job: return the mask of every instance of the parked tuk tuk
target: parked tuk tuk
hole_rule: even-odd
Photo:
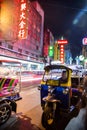
[[[7,122],[11,115],[12,111],[16,112],[17,105],[15,101],[21,99],[20,93],[21,89],[21,63],[17,61],[4,60],[0,60],[0,125],[5,124],[3,123]],[[18,75],[17,76],[17,71],[20,71],[20,74]]]
[[[45,66],[44,70],[45,70],[40,86],[38,88],[40,91],[41,106],[43,111],[42,115],[41,122],[43,126],[43,127],[47,128],[48,127],[52,127],[57,122],[64,116],[66,116],[68,117],[70,113],[72,113],[76,107],[78,103],[82,93],[78,88],[79,86],[76,88],[72,87],[72,69],[65,65],[61,64],[53,64]],[[74,80],[73,81],[74,83]]]

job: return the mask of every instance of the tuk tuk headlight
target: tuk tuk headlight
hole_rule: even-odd
[[[17,93],[20,91],[20,86],[19,88],[20,84],[18,82],[14,88],[14,92]]]
[[[48,92],[51,92],[52,88],[52,86],[48,86]]]
[[[63,94],[68,94],[69,93],[69,89],[67,88],[63,90]]]

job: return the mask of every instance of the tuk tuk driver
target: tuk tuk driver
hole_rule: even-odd
[[[67,71],[63,70],[65,71],[62,71],[61,79],[60,77],[59,79],[60,83],[64,83],[67,82]]]

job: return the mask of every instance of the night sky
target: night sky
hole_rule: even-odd
[[[78,55],[82,54],[81,53],[82,47],[82,38],[86,37],[87,35],[87,0],[38,0],[38,1],[42,7],[45,13],[45,24],[52,32],[56,40],[60,39],[62,36],[69,41],[70,46],[73,57],[74,58]],[[34,0],[30,0],[32,1]]]

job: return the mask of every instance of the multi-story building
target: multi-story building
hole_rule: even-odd
[[[43,36],[44,18],[44,12],[38,2],[34,3],[36,2],[31,3],[29,0],[10,0],[12,1],[6,0],[2,0],[1,9],[1,13],[0,38],[0,54],[2,54],[2,55],[14,58],[17,58],[25,60],[31,60],[38,61],[39,63],[39,58],[42,54],[43,40]]]
[[[82,55],[85,57],[87,57],[87,45],[83,45],[82,50]]]
[[[34,7],[38,12],[41,16],[41,35],[40,39],[41,37],[40,41],[41,39],[40,43],[41,41],[40,48],[41,52],[42,52],[43,48],[43,43],[44,31],[44,12],[41,7],[40,4],[39,5],[37,1],[35,1],[33,2],[32,3]],[[42,55],[43,54],[41,54],[41,55]]]
[[[47,56],[49,60],[49,48],[50,46],[54,46],[54,37],[52,33],[49,29],[45,27],[44,32],[44,37],[43,50],[43,56],[47,58]]]
[[[70,50],[71,49],[65,49],[65,63],[68,64],[72,64],[73,62],[72,54]]]
[[[44,15],[44,11],[40,8],[39,8],[39,12],[35,7],[35,4],[31,4],[28,0],[23,0],[25,1],[20,0],[20,2],[18,1],[13,0],[9,1],[10,0],[4,0],[2,5],[1,6],[1,27],[2,37],[0,39],[0,46],[4,48],[5,49],[9,49],[9,53],[11,53],[13,54],[9,56],[15,56],[16,58],[18,54],[19,56],[17,57],[27,59],[27,57],[30,57],[32,59],[36,59],[36,60],[42,55],[43,33]],[[39,4],[37,2],[38,8],[39,6]],[[42,12],[43,12],[43,13],[39,13]],[[4,20],[4,24],[3,22]]]
[[[82,48],[82,55],[83,55],[85,60],[84,61],[84,68],[87,68],[87,45],[83,45]]]

